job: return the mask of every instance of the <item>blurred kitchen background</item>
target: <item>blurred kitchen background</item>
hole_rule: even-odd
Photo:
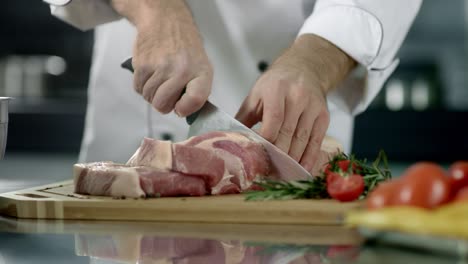
[[[356,121],[353,152],[359,157],[374,158],[380,149],[384,149],[392,161],[409,162],[419,160],[432,160],[447,162],[457,159],[468,159],[468,45],[467,41],[468,27],[468,1],[460,0],[443,1],[437,0],[425,0],[421,10],[399,54],[401,63],[368,111],[358,117]],[[47,5],[40,1],[22,0],[8,0],[2,2],[0,13],[0,96],[15,97],[11,102],[8,141],[5,161],[0,161],[0,172],[2,162],[11,161],[16,157],[25,156],[39,164],[44,157],[66,157],[70,163],[74,162],[78,153],[83,130],[86,104],[86,93],[92,48],[93,32],[81,32],[51,16]]]

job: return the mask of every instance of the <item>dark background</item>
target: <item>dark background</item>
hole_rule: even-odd
[[[359,157],[373,158],[380,149],[384,149],[392,160],[406,161],[423,160],[451,161],[457,159],[468,159],[468,93],[466,73],[466,2],[461,0],[444,1],[426,0],[400,52],[400,64],[368,111],[358,116],[356,120],[353,144],[353,152]],[[11,103],[7,152],[37,152],[78,153],[82,134],[86,104],[86,94],[93,39],[93,31],[81,32],[51,16],[47,5],[40,1],[22,0],[9,0],[1,2],[0,17],[0,96],[16,97]],[[67,67],[58,72],[47,70],[47,63],[59,68]],[[42,65],[41,71],[27,71],[35,65]],[[40,80],[40,86],[30,86],[31,80]],[[12,82],[19,87],[13,87]]]

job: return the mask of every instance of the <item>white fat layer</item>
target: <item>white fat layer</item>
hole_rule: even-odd
[[[239,175],[238,178],[240,184],[239,189],[244,190],[250,186],[246,179],[244,165],[241,158],[226,151],[221,149],[216,149],[216,152],[218,156],[222,158],[225,162],[226,167],[225,165],[226,170],[231,168],[231,173],[235,173],[230,178],[235,176],[236,174]],[[233,159],[236,161],[234,162],[226,162],[227,159]]]
[[[230,133],[226,133],[225,139],[226,138],[227,138],[236,142],[242,141],[246,141],[246,142],[250,141],[246,136],[240,133],[236,132],[232,132]]]
[[[77,184],[81,173],[84,168],[82,164],[75,164],[73,167],[74,183],[75,187],[76,185]]]
[[[223,140],[228,140],[239,143],[240,142],[249,142],[250,140],[244,136],[238,133],[232,132],[234,133],[227,133],[226,136],[221,137],[217,137],[205,140],[195,146],[198,147],[206,149],[212,149],[212,144],[215,142]]]
[[[127,162],[126,165],[133,166],[135,166],[137,163],[137,159],[139,155],[140,149],[139,147],[136,151],[130,158]]]
[[[222,140],[228,140],[239,143],[242,142],[249,142],[250,140],[243,135],[235,132],[231,133],[227,133],[226,136],[208,139],[195,146],[198,147],[211,150],[213,149],[213,143]],[[247,189],[253,184],[247,181],[245,176],[244,169],[242,161],[239,157],[228,152],[222,149],[215,149],[216,153],[222,158],[226,161],[226,159],[222,156],[227,155],[237,160],[240,166],[234,166],[238,168],[232,168],[230,169],[240,170],[238,179],[240,184],[240,189],[243,190]],[[225,186],[231,184],[230,179],[237,176],[233,175],[230,175],[228,171],[227,170],[227,165],[222,179],[217,185],[212,188],[212,194],[219,194],[220,190]]]
[[[230,175],[226,169],[224,173],[224,174],[220,182],[213,187],[212,186],[211,194],[215,195],[220,194],[221,189],[226,186],[232,184],[230,180],[235,175]]]
[[[120,197],[124,196],[130,198],[136,198],[141,197],[146,195],[141,188],[139,178],[138,172],[133,168],[122,168],[115,171],[115,177],[110,190],[110,195],[114,197]]]
[[[217,141],[226,139],[226,137],[215,137],[217,138],[213,138],[205,140],[195,146],[197,147],[205,149],[213,149],[212,144]]]
[[[151,160],[151,162],[150,166],[153,167],[165,170],[169,170],[172,169],[172,145],[170,141],[158,141],[156,145],[157,151],[155,158]]]

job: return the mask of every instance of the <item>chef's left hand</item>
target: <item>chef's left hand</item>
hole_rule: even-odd
[[[301,164],[308,171],[312,170],[317,160],[322,142],[328,128],[330,118],[326,101],[326,96],[328,91],[338,85],[355,65],[354,60],[328,41],[315,35],[308,34],[300,36],[289,49],[275,61],[269,70],[258,79],[248,96],[244,101],[236,117],[240,121],[250,127],[261,121],[260,135],[274,144]]]

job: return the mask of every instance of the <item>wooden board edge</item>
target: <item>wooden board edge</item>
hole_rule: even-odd
[[[40,216],[47,205],[45,202],[53,200],[58,197],[44,197],[41,191],[47,189],[56,188],[64,185],[73,184],[73,180],[65,180],[67,181],[56,182],[52,183],[19,190],[2,193],[0,195],[0,215],[2,215],[17,218],[35,218],[40,219],[39,215]],[[48,199],[38,201],[36,197],[43,197]],[[33,207],[38,207],[38,210],[32,210]]]
[[[105,199],[92,201],[94,208],[87,208],[81,204],[82,198],[73,197],[69,197],[63,194],[56,194],[53,192],[47,192],[48,189],[60,188],[67,185],[73,184],[72,180],[63,181],[21,190],[0,194],[0,214],[18,218],[35,219],[60,219],[93,220],[134,221],[147,221],[189,223],[225,223],[248,224],[263,224],[286,225],[295,224],[318,225],[343,225],[342,218],[343,214],[339,213],[327,215],[318,213],[310,214],[305,218],[295,216],[297,212],[288,212],[284,215],[274,211],[268,211],[262,215],[260,214],[250,219],[246,219],[238,215],[243,215],[243,211],[227,212],[225,216],[221,218],[217,217],[214,219],[201,217],[195,212],[185,211],[181,213],[173,208],[152,208],[146,205],[145,212],[136,214],[132,211],[133,206],[130,200],[125,201]],[[33,195],[45,195],[44,192],[48,195],[47,199],[41,199],[24,196],[24,194]],[[168,218],[160,210],[171,213],[177,217]],[[119,206],[109,209],[109,203]],[[152,214],[157,209],[160,214]],[[117,215],[114,210],[120,210]]]
[[[4,193],[0,193],[0,197],[5,196],[9,196],[14,195],[18,193],[23,193],[40,191],[55,188],[60,187],[64,185],[68,185],[73,184],[73,180],[67,180],[65,181],[55,182],[53,183],[37,186],[29,188],[12,191]],[[24,199],[27,200],[27,198]]]
[[[18,216],[18,206],[15,200],[8,197],[0,196],[0,215],[8,216],[17,218]]]

